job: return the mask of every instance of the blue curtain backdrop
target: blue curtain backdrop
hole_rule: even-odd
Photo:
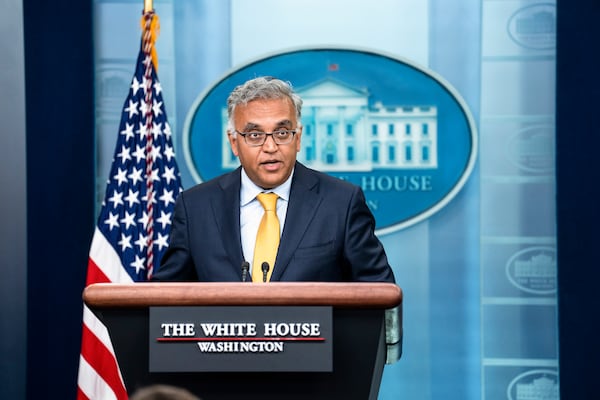
[[[0,380],[0,398],[20,399],[25,392],[28,399],[45,398],[75,398],[80,344],[82,307],[81,296],[85,281],[87,256],[95,219],[93,199],[94,191],[94,78],[92,32],[92,7],[90,2],[47,2],[23,0],[23,24],[25,48],[26,150],[27,197],[19,207],[27,206],[27,265],[3,263],[3,271],[10,275],[13,269],[26,269],[27,282],[26,289],[10,302],[2,304],[0,319],[11,321],[9,314],[19,309],[13,305],[23,301],[27,308],[26,336],[22,337],[10,329],[4,330],[11,340],[2,342],[26,340],[26,378],[16,375],[22,366],[8,354],[1,354],[7,365]],[[22,132],[1,129],[7,140]],[[13,235],[1,239],[10,243],[18,241]],[[11,392],[15,383],[22,386]],[[16,21],[22,16],[14,15]],[[3,7],[5,13],[11,9]]]

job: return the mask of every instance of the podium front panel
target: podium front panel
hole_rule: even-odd
[[[336,398],[363,400],[377,398],[386,354],[384,317],[385,311],[381,309],[333,309],[333,372],[197,372],[165,373],[149,371],[149,308],[107,308],[94,311],[108,328],[127,391],[131,394],[140,388],[153,384],[168,384],[186,388],[206,400],[238,400],[242,398],[249,400],[302,400],[329,400]]]

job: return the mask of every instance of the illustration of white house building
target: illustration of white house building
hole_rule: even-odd
[[[331,78],[327,78],[302,88],[297,91],[303,100],[302,117],[303,130],[301,151],[298,155],[298,160],[312,168],[323,171],[372,171],[378,169],[437,169],[437,108],[432,106],[395,105],[383,104],[378,100],[370,104],[368,88],[356,88]],[[238,161],[233,155],[226,140],[223,141],[223,168],[232,168],[238,165]],[[227,118],[225,108],[222,114],[223,129],[226,130]]]
[[[541,377],[530,383],[521,383],[517,384],[516,393],[516,400],[538,400],[542,399],[547,400],[559,400],[559,387],[556,381],[547,377]]]

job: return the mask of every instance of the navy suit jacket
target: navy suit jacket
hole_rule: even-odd
[[[359,187],[296,163],[292,181],[286,218],[278,252],[270,281],[309,281],[332,282],[356,281],[394,282],[394,276],[381,243],[374,234],[375,220],[366,204],[363,192]],[[243,257],[240,229],[240,204],[241,168],[181,192],[177,199],[171,228],[170,245],[152,279],[158,281],[199,281],[208,282],[241,281]]]

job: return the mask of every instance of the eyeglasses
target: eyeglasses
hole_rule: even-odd
[[[235,132],[243,137],[246,143],[250,146],[255,147],[262,146],[266,142],[267,136],[272,136],[274,142],[278,145],[283,145],[291,143],[293,139],[294,135],[298,131],[294,130],[280,130],[269,133],[257,131],[255,132],[240,132],[235,129]]]

